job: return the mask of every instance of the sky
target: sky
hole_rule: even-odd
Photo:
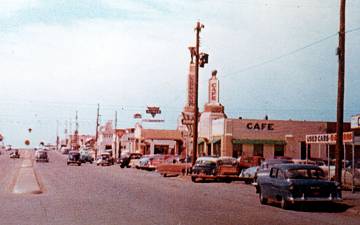
[[[201,111],[207,100],[207,82],[213,70],[217,69],[220,82],[220,101],[225,107],[225,112],[229,118],[263,119],[266,114],[269,119],[331,121],[336,121],[337,71],[338,65],[336,50],[338,44],[339,14],[339,0],[182,0],[0,0],[0,133],[5,137],[4,143],[22,147],[27,138],[34,147],[41,141],[54,143],[57,133],[63,137],[65,128],[74,131],[76,110],[79,117],[79,133],[94,134],[97,104],[100,104],[100,120],[102,124],[118,115],[117,128],[133,127],[136,121],[132,118],[134,113],[141,113],[145,119],[151,116],[144,114],[147,106],[160,106],[162,113],[155,118],[164,119],[164,123],[143,124],[146,127],[175,129],[178,117],[186,102],[187,77],[190,58],[188,47],[195,44],[194,26],[198,20],[206,26],[201,33],[201,51],[209,54],[209,63],[199,71],[199,106]],[[360,77],[360,0],[348,0],[346,11],[346,30],[345,121],[350,121],[352,115],[360,113],[359,93]]]

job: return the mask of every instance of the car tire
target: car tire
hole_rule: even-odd
[[[197,178],[195,176],[191,176],[191,178],[192,182],[197,183]]]
[[[264,197],[262,192],[260,189],[259,195],[259,199],[261,204],[266,205],[268,201],[268,199]]]
[[[280,205],[281,203],[281,208],[284,209],[289,209],[290,203],[286,200],[285,199],[283,196],[281,199]]]
[[[124,168],[125,166],[124,165],[120,165],[120,168]]]
[[[78,163],[78,166],[81,166],[81,163]]]
[[[162,177],[167,177],[167,174],[165,173],[161,174],[164,176]]]

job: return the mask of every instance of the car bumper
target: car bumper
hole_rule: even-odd
[[[340,197],[334,197],[331,195],[328,197],[304,197],[304,196],[300,198],[289,197],[288,200],[293,203],[300,202],[338,202],[342,201],[342,198]]]

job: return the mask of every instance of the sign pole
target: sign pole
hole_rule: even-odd
[[[354,179],[355,173],[355,155],[354,157],[355,153],[355,146],[353,142],[352,145],[352,193],[356,192],[355,191]]]
[[[330,146],[331,145],[327,144],[328,159],[328,180],[331,180],[330,169]]]

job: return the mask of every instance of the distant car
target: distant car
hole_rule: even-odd
[[[325,179],[323,170],[319,167],[315,165],[289,164],[278,164],[271,168],[269,176],[258,177],[257,193],[259,193],[260,204],[267,204],[268,199],[272,199],[281,202],[281,208],[286,209],[292,204],[303,202],[325,202],[340,201],[342,200],[341,187],[339,183]]]
[[[60,152],[63,154],[67,154],[72,150],[70,148],[66,147],[61,147]]]
[[[127,168],[131,167],[130,161],[131,162],[133,160],[137,160],[141,158],[142,156],[142,154],[140,153],[124,153],[126,154],[122,154],[119,159],[119,163],[121,168],[123,168],[127,167]]]
[[[108,153],[109,155],[109,156],[108,160],[111,165],[114,165],[115,161],[115,157],[114,159],[112,149],[108,149],[103,153]]]
[[[97,160],[96,163],[97,166],[106,166],[104,165],[108,166],[112,165],[111,158],[110,154],[105,152],[106,153],[101,153],[101,154]]]
[[[258,171],[259,166],[256,166],[252,167],[242,170],[239,176],[239,179],[243,181],[247,184],[249,184],[253,183],[256,179],[257,173],[257,169]]]
[[[156,171],[165,177],[167,176],[171,176],[184,175],[191,172],[192,165],[190,159],[190,157],[188,161],[178,159],[180,158],[171,158],[173,159],[169,159],[164,162],[159,164],[156,169]]]
[[[19,155],[18,149],[16,149],[8,155],[10,156],[8,157],[15,159],[16,158],[20,158],[20,153]]]
[[[293,164],[293,161],[289,159],[269,159],[264,161],[263,161],[258,169],[256,173],[254,184],[255,186],[257,185],[256,182],[257,178],[264,176],[269,176],[270,171],[272,167],[278,164]]]
[[[191,178],[194,183],[199,178],[203,180],[209,179],[214,180],[218,180],[220,179],[229,182],[233,180],[238,179],[239,173],[239,167],[238,162],[235,158],[231,157],[218,157],[220,158],[212,157],[201,157],[196,160],[195,164],[192,168],[192,173]]]
[[[90,162],[88,163],[92,164],[94,160],[92,156],[88,150],[82,150],[78,151],[80,152],[80,161],[83,163]]]
[[[43,150],[37,150],[35,153],[35,158],[36,162],[49,162],[49,160],[47,152]]]
[[[80,153],[77,151],[69,151],[67,161],[67,165],[73,164],[77,164],[75,165],[81,166]]]

